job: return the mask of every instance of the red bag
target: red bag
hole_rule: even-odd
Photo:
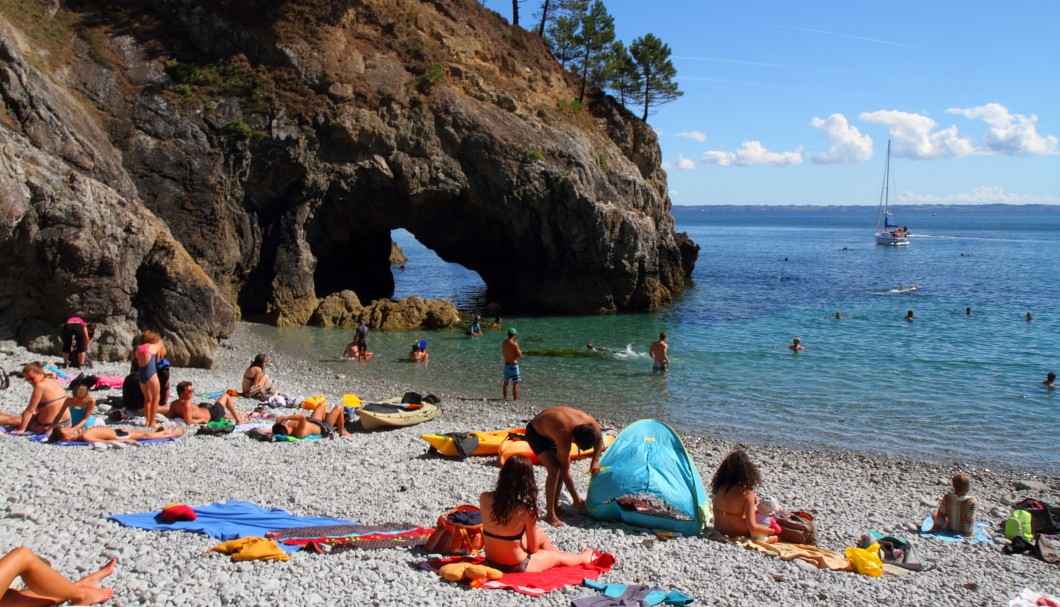
[[[782,529],[780,536],[781,541],[791,543],[813,545],[817,545],[817,531],[813,516],[806,512],[802,511],[791,512],[787,511],[779,511],[774,513],[774,517]]]
[[[440,516],[435,530],[428,539],[424,547],[428,553],[433,553],[453,555],[465,555],[476,554],[484,549],[484,540],[480,509],[468,503],[457,507]]]

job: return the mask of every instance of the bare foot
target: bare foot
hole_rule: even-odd
[[[178,427],[172,431],[172,436],[177,437],[183,436],[185,434],[186,430],[182,427]]]
[[[103,579],[113,574],[115,569],[116,563],[116,559],[112,559],[97,571],[79,580],[75,585],[81,587],[81,595],[75,598],[71,599],[72,604],[77,605],[90,605],[104,602],[114,597],[114,592],[112,588],[100,588],[99,586]]]
[[[587,564],[591,562],[595,551],[589,548],[586,548],[581,551],[581,555],[583,559],[583,563]]]
[[[547,523],[554,527],[560,527],[566,525],[557,517],[553,516],[553,517],[545,519]]]

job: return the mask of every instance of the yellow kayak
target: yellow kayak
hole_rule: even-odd
[[[525,440],[517,440],[508,439],[501,442],[498,454],[501,467],[509,457],[517,454],[524,455],[530,459],[533,464],[540,465],[541,463]],[[585,451],[580,451],[576,445],[572,443],[569,455],[571,461],[593,457],[594,450],[590,449]],[[609,446],[615,441],[615,434],[606,431],[603,435],[605,446]]]
[[[466,434],[477,439],[477,444],[469,455],[474,456],[496,455],[499,451],[500,446],[508,437],[510,433],[522,434],[525,430],[524,428],[513,428],[504,430],[484,431],[474,431]],[[464,457],[458,445],[455,437],[451,434],[422,434],[421,438],[427,442],[442,455],[452,457]]]

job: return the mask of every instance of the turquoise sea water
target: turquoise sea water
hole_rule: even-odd
[[[1052,473],[1060,472],[1060,391],[1047,391],[1039,385],[1048,370],[1060,371],[1060,285],[1056,274],[1060,242],[1060,208],[940,209],[898,215],[913,233],[908,248],[875,246],[871,231],[875,208],[856,209],[675,211],[677,222],[702,248],[691,287],[668,308],[652,313],[584,317],[505,316],[503,325],[517,327],[524,352],[522,395],[538,404],[566,404],[621,422],[649,416],[667,421],[682,432],[722,436],[737,440],[906,454],[917,458],[1004,462]],[[460,331],[371,333],[370,346],[377,356],[368,363],[326,360],[340,354],[352,332],[306,328],[280,330],[262,326],[254,329],[275,343],[279,360],[284,352],[308,358],[335,373],[398,380],[416,390],[495,398],[501,395],[500,331],[471,339]],[[476,274],[439,259],[403,231],[393,235],[410,258],[405,271],[395,271],[398,298],[413,294],[453,299],[462,309],[484,305],[485,290]],[[668,374],[653,374],[645,350],[661,331],[668,331],[672,366]],[[427,368],[399,361],[419,338],[428,339],[431,361]],[[591,354],[583,348],[588,339],[617,353]],[[808,350],[795,355],[784,347],[797,335]],[[912,323],[903,320],[908,309],[915,311]],[[833,320],[836,310],[848,318]]]

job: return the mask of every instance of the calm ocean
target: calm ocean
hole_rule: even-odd
[[[539,405],[564,403],[619,422],[648,417],[664,420],[683,432],[745,441],[905,454],[920,459],[956,459],[986,463],[1003,462],[1049,473],[1060,473],[1060,390],[1046,391],[1040,384],[1049,370],[1060,371],[1060,284],[1056,266],[1060,247],[1060,207],[1021,207],[898,209],[897,220],[911,228],[911,245],[901,248],[876,246],[871,235],[875,208],[744,209],[719,207],[701,211],[674,211],[678,226],[702,246],[691,288],[669,307],[654,313],[585,317],[504,317],[504,326],[517,326],[524,353],[522,395]],[[460,331],[371,333],[370,346],[377,356],[368,363],[335,361],[352,332],[314,328],[278,329],[258,325],[255,330],[275,343],[277,365],[285,353],[307,358],[338,374],[399,380],[415,390],[494,398],[501,395],[500,331],[471,339]],[[452,299],[463,309],[484,305],[484,288],[476,273],[442,261],[402,230],[393,235],[410,259],[404,271],[395,270],[398,297],[417,295]],[[653,374],[645,351],[661,330],[669,333],[671,368],[668,374]],[[430,366],[398,362],[420,338],[429,340]],[[590,340],[617,353],[591,355],[583,346]],[[784,348],[797,335],[807,350],[796,355]],[[913,322],[903,320],[908,310],[914,310]]]

